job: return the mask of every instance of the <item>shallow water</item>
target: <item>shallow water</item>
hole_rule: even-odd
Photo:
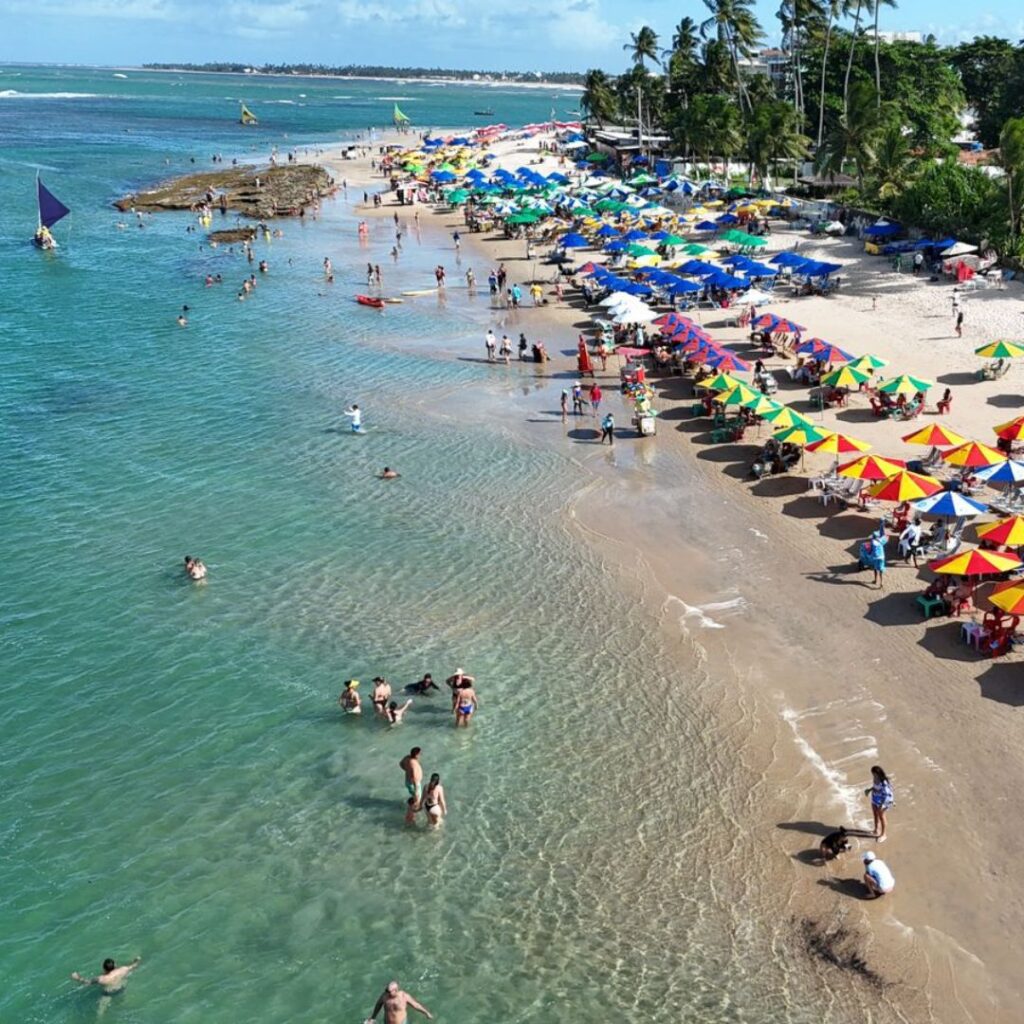
[[[625,583],[566,513],[594,477],[583,456],[511,430],[501,410],[535,406],[534,371],[434,357],[437,352],[479,353],[486,306],[458,291],[374,312],[351,304],[367,259],[384,263],[391,231],[375,225],[368,250],[358,250],[345,202],[327,207],[322,223],[292,224],[266,251],[272,271],[246,303],[233,296],[247,265],[223,251],[202,250],[177,215],[116,231],[117,215],[103,206],[123,184],[183,167],[203,92],[149,75],[143,101],[32,100],[75,134],[32,144],[30,101],[0,100],[0,125],[24,130],[8,159],[62,168],[48,183],[76,209],[71,244],[53,258],[27,249],[23,193],[32,173],[0,164],[4,342],[0,514],[8,555],[3,605],[3,850],[0,1018],[20,1021],[149,1020],[362,1020],[386,979],[394,975],[443,1019],[542,1022],[563,1014],[641,1022],[666,1014],[704,1024],[864,1020],[860,992],[818,973],[792,941],[784,894],[771,888],[769,866],[742,842],[763,793],[770,753],[751,742],[758,711],[679,629],[638,577]],[[477,676],[484,705],[470,730],[454,732],[443,696],[417,702],[397,730],[336,713],[343,678],[443,676],[459,664]],[[415,743],[445,782],[452,814],[439,833],[404,829],[400,757]],[[147,960],[124,995],[107,1003],[67,983],[67,973],[140,952]],[[427,286],[438,240],[410,235],[399,267],[384,264],[387,291]],[[77,71],[55,88],[48,70],[17,89],[113,93],[137,84]],[[207,585],[187,584],[177,570],[185,552],[203,556],[211,571]],[[354,399],[366,408],[368,435],[352,438],[339,409]],[[544,115],[545,97],[514,98],[525,120]],[[679,493],[681,517],[705,515],[699,494]],[[145,130],[150,152],[117,139],[119,127]],[[400,93],[443,104],[443,92],[403,83]],[[328,252],[339,274],[331,293],[318,271]],[[205,79],[193,88],[236,95],[236,83]],[[402,479],[384,484],[372,476],[386,462],[401,468]],[[222,289],[201,287],[209,268],[226,274]],[[173,323],[182,302],[192,307],[187,331]],[[310,92],[321,85],[288,83],[261,88]],[[643,460],[621,445],[623,472]],[[340,106],[354,129],[365,116]]]

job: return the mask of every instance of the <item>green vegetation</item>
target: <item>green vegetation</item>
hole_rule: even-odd
[[[704,0],[705,20],[682,17],[664,50],[651,27],[640,27],[623,46],[631,66],[616,76],[594,68],[585,74],[581,106],[596,125],[636,125],[671,136],[674,154],[705,164],[726,160],[748,166],[749,181],[763,183],[780,171],[790,177],[806,161],[825,179],[847,175],[857,183],[843,194],[844,200],[927,230],[993,245],[1009,257],[1024,257],[1024,46],[986,35],[954,47],[940,47],[931,36],[922,42],[883,42],[878,34],[884,7],[896,7],[896,0],[782,0],[777,14],[783,49],[759,56],[768,33],[755,16],[752,0]],[[964,164],[953,138],[960,133],[965,114],[973,118],[978,139],[992,154],[987,169]]]

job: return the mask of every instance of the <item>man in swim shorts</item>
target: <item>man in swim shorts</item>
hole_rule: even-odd
[[[400,989],[396,981],[391,981],[379,998],[370,1017],[366,1023],[375,1021],[382,1007],[385,1011],[384,1024],[406,1024],[407,1018],[407,1009],[411,1007],[432,1021],[432,1014],[412,996]]]
[[[391,698],[392,694],[392,690],[390,685],[386,680],[381,677],[376,677],[373,681],[374,685],[371,698],[375,711],[380,714],[385,714],[388,702]]]
[[[112,994],[124,988],[128,975],[134,971],[142,960],[141,956],[137,956],[129,964],[118,967],[114,959],[108,958],[103,961],[101,973],[94,977],[88,978],[81,975],[76,971],[71,974],[72,980],[84,985],[100,985],[106,994]]]
[[[405,774],[405,783],[407,791],[415,801],[415,809],[419,810],[422,793],[422,786],[423,770],[419,758],[422,749],[414,746],[408,754],[400,760],[399,765]]]

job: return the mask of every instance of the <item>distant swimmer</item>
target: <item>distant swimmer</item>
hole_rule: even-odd
[[[361,714],[361,699],[357,689],[359,685],[358,680],[353,679],[346,681],[345,689],[339,697],[338,703],[347,714]]]
[[[363,429],[362,426],[362,413],[358,405],[354,403],[350,408],[344,410],[344,414],[350,418],[351,422],[351,430],[355,433],[361,433]]]
[[[182,327],[187,327],[188,321],[183,313],[177,316],[177,321],[178,325]]]
[[[419,809],[422,793],[422,786],[423,770],[419,758],[421,751],[421,747],[413,747],[409,753],[399,761],[399,766],[405,774],[405,784],[408,794],[415,799],[415,809]]]
[[[385,466],[382,471],[378,474],[380,479],[395,479],[399,478],[400,474],[392,468]]]
[[[429,826],[436,828],[440,826],[442,818],[447,815],[447,809],[444,791],[439,774],[433,772],[424,793],[423,804],[427,813]]]
[[[323,261],[323,266],[324,276],[328,278],[333,277],[333,270],[331,261],[329,257],[325,257]]]
[[[373,680],[374,685],[371,696],[372,702],[376,711],[382,714],[386,713],[388,703],[392,695],[392,688],[385,678],[377,677]]]
[[[204,563],[200,559],[196,559],[187,554],[184,559],[184,569],[189,578],[195,581],[205,580],[207,574],[207,569]]]
[[[118,967],[114,959],[108,958],[103,961],[101,973],[94,977],[84,977],[76,971],[71,973],[71,979],[83,985],[100,985],[106,993],[112,994],[123,989],[128,977],[138,966],[141,962],[141,956],[136,956],[129,964]]]
[[[411,692],[418,693],[422,695],[428,695],[431,690],[441,690],[434,681],[431,673],[426,673],[421,680],[411,684],[407,687],[407,692]]]
[[[399,706],[396,701],[391,701],[388,705],[385,714],[390,725],[393,726],[400,724],[406,712],[413,701],[410,697],[403,705]]]
[[[432,1020],[432,1014],[412,996],[400,989],[396,981],[391,981],[379,998],[370,1017],[365,1024],[375,1021],[382,1008],[385,1012],[384,1024],[406,1024],[408,1019],[407,1011],[409,1007],[424,1015],[427,1019]]]
[[[454,708],[455,716],[455,727],[468,726],[470,717],[479,706],[479,702],[472,683],[467,677],[460,684],[456,692],[456,700]]]

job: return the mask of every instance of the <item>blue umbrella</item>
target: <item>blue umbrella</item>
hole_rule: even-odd
[[[677,279],[667,286],[669,291],[675,294],[687,294],[701,291],[703,286],[694,282],[688,281],[681,279]]]
[[[785,267],[796,267],[812,261],[807,260],[807,258],[799,255],[794,252],[787,251],[777,254],[768,261],[773,264]]]
[[[1008,460],[994,465],[975,470],[974,475],[979,479],[991,483],[1016,484],[1024,482],[1024,461]]]
[[[442,183],[448,183],[456,181],[456,175],[449,171],[438,170],[431,172],[431,176],[435,182]]]
[[[604,247],[606,252],[618,252],[622,251],[627,247],[627,243],[621,240],[613,240]]]
[[[713,232],[718,230],[719,225],[714,222],[707,220],[697,223],[695,230],[702,232]]]
[[[617,229],[608,224],[605,224],[596,232],[599,237],[608,238],[618,237],[619,233]]]
[[[938,516],[951,517],[972,517],[988,511],[988,507],[958,492],[945,490],[914,502],[913,507],[920,513]]]
[[[577,233],[569,233],[559,238],[558,245],[562,248],[581,248],[588,247],[590,243],[585,237]]]
[[[643,232],[637,229],[633,229],[623,236],[623,239],[628,242],[633,242],[647,239],[647,235]]]
[[[707,263],[697,260],[689,260],[678,268],[678,272],[686,275],[695,276],[704,276],[714,272],[716,268]]]

